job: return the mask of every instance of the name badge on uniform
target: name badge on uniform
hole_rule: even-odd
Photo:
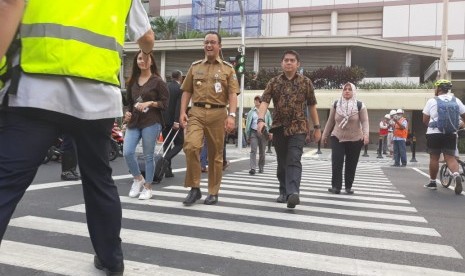
[[[222,88],[221,83],[217,82],[214,84],[214,85],[216,93],[220,93],[222,92]]]

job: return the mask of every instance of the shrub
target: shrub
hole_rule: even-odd
[[[368,89],[366,90],[373,89],[433,89],[434,87],[433,83],[431,82],[424,83],[420,84],[412,83],[413,82],[408,83],[404,83],[396,81],[391,83],[373,82],[364,82],[359,84],[357,88],[362,89]]]
[[[341,88],[344,83],[351,82],[357,85],[365,76],[366,74],[364,69],[360,67],[351,67],[337,66],[339,67],[330,66],[325,68],[321,68],[311,72],[305,71],[303,74],[311,79],[316,89],[328,89]],[[261,69],[255,78],[255,72],[250,71],[246,71],[245,76],[245,88],[254,90],[261,89],[265,89],[266,85],[270,79],[282,73],[281,68],[275,68],[271,69]]]

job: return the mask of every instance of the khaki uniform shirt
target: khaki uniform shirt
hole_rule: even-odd
[[[298,73],[290,80],[284,74],[282,74],[271,79],[268,83],[262,95],[262,101],[269,103],[273,100],[274,107],[272,128],[284,126],[284,135],[288,136],[296,134],[304,134],[308,133],[306,110],[307,105],[316,105],[317,103],[314,92],[314,88],[310,79]]]
[[[229,93],[240,93],[239,86],[234,68],[231,64],[222,60],[218,57],[214,63],[209,63],[206,58],[192,63],[192,64],[181,87],[181,90],[192,94],[192,103],[204,103],[222,105],[228,105]]]

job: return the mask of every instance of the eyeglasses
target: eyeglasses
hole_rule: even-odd
[[[216,41],[204,41],[204,45],[209,45],[207,44],[215,45],[219,43]]]
[[[291,62],[289,63],[294,63],[298,60],[294,59],[290,59],[287,58],[283,59],[283,62],[286,63]]]

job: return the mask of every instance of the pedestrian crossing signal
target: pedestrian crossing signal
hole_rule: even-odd
[[[239,54],[238,56],[237,54],[235,61],[236,61],[235,70],[238,78],[239,78],[244,74],[245,70],[245,56],[241,54]]]

